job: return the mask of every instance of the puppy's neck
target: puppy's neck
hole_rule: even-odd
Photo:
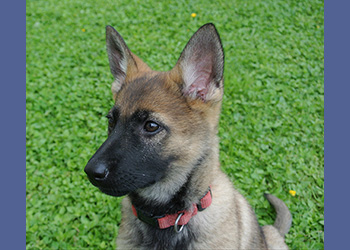
[[[163,187],[164,193],[159,195],[165,196],[161,199],[148,194],[145,192],[133,192],[129,194],[130,201],[136,208],[152,216],[160,216],[166,214],[173,214],[183,210],[187,210],[191,208],[193,204],[198,203],[203,196],[208,190],[208,188],[212,183],[215,176],[213,174],[218,167],[219,169],[219,163],[217,155],[217,152],[211,150],[204,156],[198,162],[192,169],[185,180],[181,185],[172,187],[168,186]],[[168,195],[167,199],[164,197]]]

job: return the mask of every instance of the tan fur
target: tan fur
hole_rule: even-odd
[[[142,61],[139,57],[132,53],[131,52],[132,58],[134,60],[129,60],[127,66],[127,70],[126,77],[125,81],[132,81],[132,80],[147,74],[148,73],[152,74],[152,71],[148,65]],[[121,87],[122,83],[120,82],[116,79],[112,84],[111,90],[112,90],[113,95],[113,99],[116,100],[116,96],[119,91]]]

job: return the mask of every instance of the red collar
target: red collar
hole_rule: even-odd
[[[142,221],[153,226],[157,228],[162,229],[168,228],[174,226],[183,226],[187,224],[192,217],[196,215],[198,211],[202,211],[211,205],[212,201],[212,194],[210,186],[206,193],[200,200],[200,204],[193,204],[191,210],[183,210],[178,212],[174,214],[168,214],[161,216],[150,216],[139,210],[132,205],[132,210],[134,215]],[[180,230],[181,231],[182,227]]]

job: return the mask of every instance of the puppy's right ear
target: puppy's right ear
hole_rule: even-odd
[[[111,72],[115,79],[115,80],[112,84],[112,92],[115,98],[117,93],[125,82],[128,76],[137,73],[138,69],[138,66],[131,52],[124,41],[120,34],[111,26],[106,26],[106,40],[107,50],[110,68]]]
[[[173,70],[175,76],[180,76],[182,79],[182,89],[183,95],[191,99],[200,99],[205,102],[212,101],[221,101],[223,93],[223,82],[224,60],[224,53],[219,35],[215,27],[211,22],[202,26],[191,38],[185,47]]]

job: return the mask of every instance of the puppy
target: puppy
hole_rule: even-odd
[[[118,32],[110,26],[106,27],[107,50],[111,71],[115,79],[112,85],[112,91],[115,103],[109,112],[108,138],[92,157],[85,168],[89,180],[103,192],[113,196],[126,196],[122,203],[122,218],[117,240],[118,249],[289,249],[284,242],[284,236],[289,230],[292,218],[288,209],[282,201],[271,195],[265,196],[276,209],[277,217],[274,225],[260,227],[251,207],[243,196],[235,189],[227,176],[220,170],[217,132],[223,94],[224,53],[218,32],[213,24],[206,24],[199,29],[188,42],[173,69],[167,72],[152,71],[143,61],[131,52]]]

